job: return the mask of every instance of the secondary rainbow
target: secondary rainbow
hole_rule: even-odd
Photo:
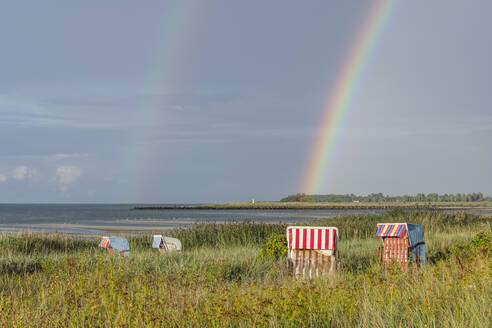
[[[190,45],[190,41],[199,21],[198,15],[202,12],[203,4],[186,1],[176,1],[168,4],[162,14],[160,33],[161,42],[155,53],[154,63],[155,69],[149,83],[152,87],[149,93],[154,94],[148,98],[154,100],[147,104],[141,114],[141,127],[135,133],[135,145],[136,151],[132,154],[132,159],[128,162],[131,166],[128,170],[133,173],[129,197],[134,202],[142,201],[142,197],[146,192],[146,188],[156,179],[152,175],[158,165],[162,170],[163,163],[157,163],[154,159],[157,150],[162,155],[166,150],[158,140],[159,132],[165,130],[172,115],[171,105],[166,98],[175,93],[179,84],[179,69],[184,65],[183,61]]]
[[[320,127],[321,133],[314,143],[308,162],[306,166],[301,185],[301,191],[310,194],[314,194],[319,192],[325,181],[327,172],[333,155],[333,150],[336,137],[344,115],[347,111],[356,86],[373,49],[394,3],[394,0],[377,0],[372,7],[367,17],[361,26],[344,63],[340,70],[324,107]]]

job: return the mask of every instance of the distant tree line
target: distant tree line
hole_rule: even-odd
[[[356,201],[363,202],[473,202],[486,200],[491,201],[492,197],[484,197],[482,193],[478,192],[479,193],[461,194],[463,193],[451,194],[443,194],[431,193],[427,194],[421,193],[414,195],[392,196],[384,195],[381,193],[372,193],[366,196],[360,196],[352,194],[347,194],[339,195],[335,194],[321,195],[311,195],[300,193],[294,195],[290,195],[282,199],[281,202],[358,202]]]

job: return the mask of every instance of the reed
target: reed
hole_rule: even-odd
[[[94,243],[91,239],[74,238],[67,235],[56,233],[41,234],[39,233],[28,233],[26,234],[22,234],[22,239],[17,235],[6,235],[0,237],[0,254],[10,253],[15,254],[35,254],[57,252],[70,252],[88,250],[93,249]]]

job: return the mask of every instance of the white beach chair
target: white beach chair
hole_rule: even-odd
[[[154,235],[153,237],[153,241],[152,248],[156,248],[157,249],[162,253],[170,251],[181,251],[182,247],[181,241],[178,239],[170,237],[166,237],[161,235]]]

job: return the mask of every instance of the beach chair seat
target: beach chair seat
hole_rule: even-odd
[[[102,237],[99,247],[108,249],[108,253],[111,255],[115,253],[119,254],[119,256],[124,257],[128,257],[130,254],[130,248],[128,240],[126,238],[118,237]]]

